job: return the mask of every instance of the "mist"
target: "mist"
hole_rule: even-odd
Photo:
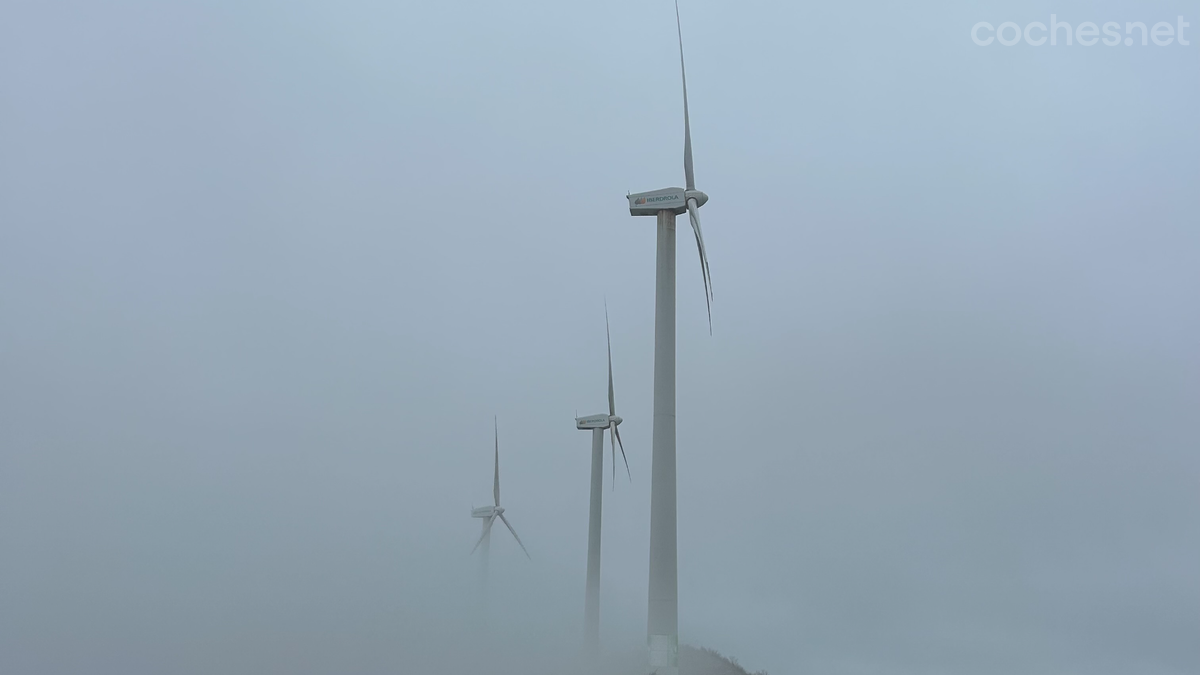
[[[12,675],[86,673],[579,673],[582,638],[591,438],[573,418],[607,411],[605,306],[610,320],[616,404],[631,475],[606,446],[600,605],[603,672],[646,673],[655,257],[654,218],[630,218],[625,194],[681,184],[682,104],[672,3],[153,2],[12,2],[0,9],[0,672]],[[710,337],[701,274],[686,217],[677,224],[677,362],[679,639],[733,657],[749,671],[853,675],[1057,673],[1172,675],[1200,672],[1200,304],[1199,46],[977,46],[970,36],[976,22],[1200,22],[1196,2],[744,3],[680,2],[697,185],[712,198],[702,212],[714,297]],[[505,512],[530,554],[503,528],[492,530],[485,599],[471,507],[491,505],[495,423]]]

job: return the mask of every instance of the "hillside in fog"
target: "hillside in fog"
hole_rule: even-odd
[[[751,672],[742,667],[734,657],[727,657],[712,649],[693,647],[689,645],[680,645],[680,674],[685,675],[768,675],[767,671],[763,670]],[[645,654],[638,653],[627,658],[620,664],[614,664],[608,671],[613,672],[628,673],[632,675],[646,675],[651,672],[650,667],[645,664]]]

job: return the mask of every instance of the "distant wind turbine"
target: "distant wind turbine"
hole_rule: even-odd
[[[676,0],[677,34],[679,38],[684,110],[684,158],[685,188],[676,187],[628,195],[631,216],[657,216],[657,255],[656,274],[650,544],[647,627],[650,664],[658,675],[678,675],[678,619],[677,542],[675,372],[676,322],[675,299],[676,216],[687,212],[695,235],[704,285],[710,332],[712,328],[711,309],[712,297],[710,273],[697,210],[708,201],[707,194],[695,189],[681,24]]]
[[[606,337],[608,345],[608,391],[609,413],[576,418],[577,430],[592,430],[591,486],[588,543],[587,578],[585,600],[585,642],[588,652],[594,655],[599,652],[599,593],[601,538],[603,452],[604,431],[609,430],[612,449],[613,471],[615,485],[615,453],[619,445],[630,478],[629,466],[619,434],[618,426],[623,419],[616,415],[611,352],[611,338],[609,332],[607,307],[605,308],[606,328]]]
[[[482,533],[471,552],[473,553],[482,546],[481,555],[481,580],[483,596],[486,600],[487,586],[487,573],[490,543],[490,529],[498,517],[512,534],[528,558],[529,553],[504,514],[506,510],[500,504],[500,489],[498,447],[498,426],[494,419],[495,451],[494,490],[494,505],[476,508],[472,509],[471,517],[482,519]]]

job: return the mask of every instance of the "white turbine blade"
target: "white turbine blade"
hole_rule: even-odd
[[[519,537],[511,525],[502,513],[498,515],[502,521],[512,534],[520,546],[527,556],[527,558],[531,559],[531,557],[521,541]]]
[[[695,190],[695,184],[693,172],[690,130],[686,84],[681,28],[679,14],[678,1],[676,0],[675,5],[677,17],[677,31],[679,38],[681,65],[681,72],[683,88],[685,127],[684,165],[687,190]]]
[[[712,297],[710,273],[698,215],[698,209],[696,201],[693,197],[687,200],[687,208],[691,224],[695,234],[704,279],[706,298],[706,306],[708,310],[708,315],[710,330],[710,336],[712,331],[711,310],[711,303]]]
[[[696,236],[702,263],[702,269],[706,282],[706,292],[709,299],[713,298],[711,282],[711,277],[706,254],[706,249],[703,242],[702,232],[698,215],[698,204],[694,198],[690,198],[687,203],[687,207],[689,214],[689,218]]]
[[[619,433],[619,429],[616,424],[612,424],[610,428],[612,434],[610,434],[610,442],[615,434],[616,444],[620,446],[624,462],[627,469],[627,475],[631,483],[632,482],[630,469],[625,452],[623,448],[623,443],[620,438]],[[615,450],[614,452],[613,460],[614,466],[614,484],[615,482]]]
[[[615,415],[615,402],[611,352],[611,341],[606,301],[605,304],[606,328],[606,333],[608,360],[608,396],[610,417]]]
[[[610,490],[615,491],[615,470],[616,466],[615,461],[616,446],[615,442],[612,442],[612,429],[611,422],[609,427],[610,433],[611,460],[612,468],[612,478]]]
[[[480,537],[471,551],[472,555],[490,531],[491,526],[496,516],[491,516],[484,527]]]
[[[499,476],[498,453],[498,424],[494,417],[495,449],[495,459],[494,482],[494,505],[498,507],[500,504],[500,487]]]

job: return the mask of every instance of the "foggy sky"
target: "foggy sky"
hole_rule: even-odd
[[[682,122],[673,6],[668,2],[39,2],[11,0],[0,9],[0,671],[7,673],[306,673],[461,672],[468,655],[505,652],[514,662],[572,650],[582,632],[590,439],[571,418],[605,411],[604,301],[610,311],[617,408],[633,478],[605,476],[601,632],[608,652],[636,651],[646,638],[655,219],[629,217],[625,193],[681,184]],[[1200,41],[1200,5],[1194,2],[681,3],[697,182],[714,287],[713,336],[708,336],[699,266],[685,219],[678,240],[678,526],[681,641],[717,649],[770,674],[1200,674],[1200,304],[1199,41],[1188,47],[976,47],[969,35],[975,22],[1190,21]],[[498,417],[503,505],[533,558],[497,529],[491,547],[490,647],[479,647],[475,507],[491,500],[492,416]]]

